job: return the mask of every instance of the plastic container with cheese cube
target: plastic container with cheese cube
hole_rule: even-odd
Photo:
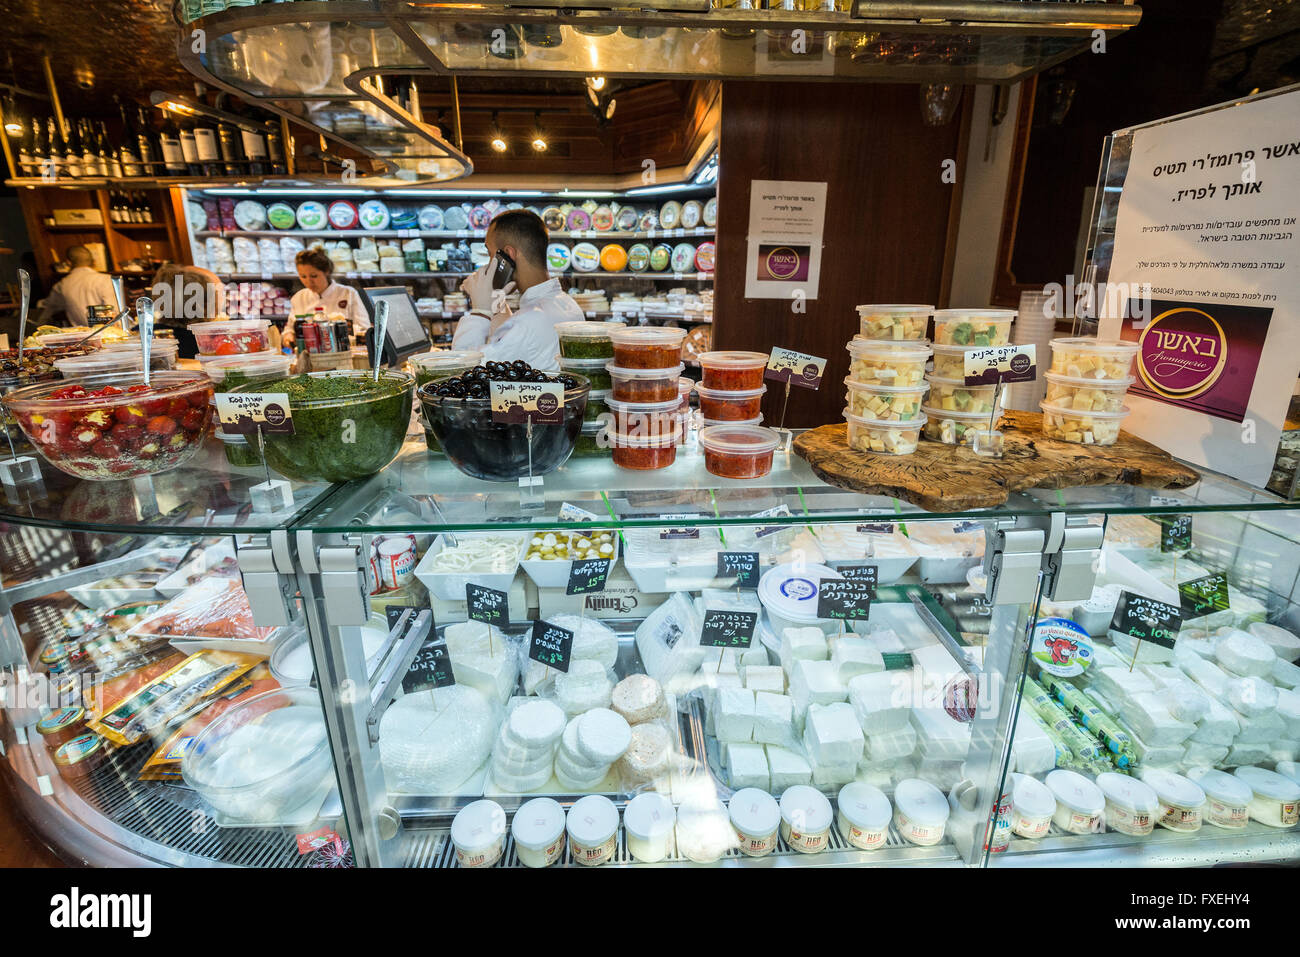
[[[1041,401],[1042,415],[1042,431],[1046,436],[1075,443],[1104,446],[1113,445],[1118,438],[1123,420],[1129,415],[1127,406],[1116,412],[1083,412]]]
[[[856,416],[886,421],[911,420],[918,415],[921,403],[926,391],[926,385],[922,383],[916,386],[897,386],[869,385],[846,378],[847,393],[846,398],[848,412]]]
[[[1064,376],[1049,372],[1044,375],[1047,381],[1046,401],[1056,406],[1080,411],[1120,413],[1124,406],[1124,398],[1129,387],[1135,380],[1131,378],[1112,380],[1102,380]]]
[[[932,375],[926,378],[930,385],[930,391],[926,404],[942,412],[973,413],[983,413],[986,417],[993,409],[997,388],[996,384],[967,386],[963,377],[951,378]]]
[[[978,430],[988,430],[990,426],[990,416],[989,412],[977,413],[954,412],[936,409],[927,404],[922,404],[921,411],[927,418],[922,433],[927,440],[936,441],[951,445],[972,445],[973,439],[972,433]]]
[[[1060,338],[1051,340],[1052,360],[1049,373],[1078,378],[1101,380],[1120,380],[1129,379],[1133,359],[1138,350],[1138,343],[1119,340],[1105,340],[1088,337]]]
[[[965,374],[965,359],[966,353],[972,350],[964,346],[945,345],[935,344],[933,348],[934,360],[933,376],[944,379],[959,380],[964,380]]]
[[[922,428],[927,421],[926,416],[920,415],[910,420],[881,420],[856,416],[846,408],[844,414],[847,425],[847,439],[849,447],[856,451],[898,455],[910,454],[916,450]]]
[[[858,382],[894,386],[918,386],[923,380],[926,363],[931,353],[930,347],[924,342],[910,342],[888,343],[857,337],[850,341],[845,348],[850,354],[850,365],[849,378]]]
[[[885,341],[919,341],[925,338],[929,318],[934,312],[933,306],[914,304],[865,304],[857,306],[860,323],[860,334],[863,339]]]
[[[947,309],[934,312],[936,344],[963,346],[969,348],[1001,346],[1009,343],[1011,326],[1016,315],[1015,311],[987,309]]]

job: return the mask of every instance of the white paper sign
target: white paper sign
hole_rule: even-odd
[[[771,181],[752,180],[751,187],[745,298],[790,299],[799,293],[807,300],[817,299],[827,192],[826,182]]]

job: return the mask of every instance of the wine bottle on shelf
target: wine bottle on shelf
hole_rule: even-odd
[[[81,153],[80,162],[83,176],[90,177],[96,177],[106,175],[100,169],[93,136],[89,130],[87,120],[83,118],[76,121]]]
[[[61,179],[67,177],[62,136],[54,118],[50,117],[47,121],[48,159],[48,167],[52,178]]]
[[[106,171],[105,175],[112,178],[121,178],[123,174],[119,156],[117,150],[111,145],[105,121],[101,120],[98,124],[97,137],[97,150],[101,167]]]
[[[207,177],[216,177],[222,175],[221,156],[215,124],[208,118],[200,116],[195,119],[193,131],[200,169],[200,175]]]
[[[274,129],[266,134],[269,169],[270,175],[287,175],[287,166],[285,160],[284,146],[279,129]]]
[[[247,172],[253,176],[262,176],[266,174],[269,158],[265,133],[251,126],[247,128],[241,127],[239,131],[242,151],[247,164]],[[257,121],[249,119],[250,125]]]
[[[122,120],[122,129],[121,140],[118,148],[119,164],[122,168],[123,176],[127,178],[139,177],[144,175],[141,165],[141,158],[138,152],[136,133],[130,114],[125,105],[119,100],[118,104]]]
[[[174,119],[169,114],[165,119],[159,139],[166,176],[184,176],[187,172],[187,167],[181,145],[179,129]]]
[[[187,175],[196,177],[202,175],[202,171],[198,153],[195,133],[192,124],[180,124],[179,133],[179,139]]]
[[[41,177],[49,167],[50,159],[49,145],[44,126],[35,117],[32,121],[33,137],[33,167],[31,175],[35,177]]]
[[[164,176],[165,170],[162,159],[161,145],[156,135],[151,128],[143,108],[137,104],[136,126],[137,146],[143,170],[142,176],[151,177]]]
[[[81,151],[77,137],[75,125],[69,123],[66,132],[61,130],[65,172],[66,176],[80,178],[84,175],[81,168]]]
[[[22,133],[18,149],[17,163],[18,163],[17,175],[24,177],[34,177],[34,157],[33,150],[34,142],[31,129],[23,122],[22,127]]]
[[[154,223],[154,218],[151,203],[147,192],[141,190],[140,198],[141,221],[145,223]]]
[[[243,171],[243,159],[238,130],[231,123],[217,122],[217,133],[221,156],[224,175],[231,176],[239,176]]]

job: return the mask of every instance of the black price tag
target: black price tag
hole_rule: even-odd
[[[432,688],[447,687],[456,683],[453,668],[446,644],[443,640],[426,642],[417,654],[402,682],[404,692],[411,693]]]
[[[612,563],[612,558],[575,559],[571,564],[566,594],[572,596],[604,591]]]
[[[752,645],[758,618],[758,612],[742,611],[706,610],[700,642],[701,646],[746,649]]]
[[[1225,573],[1216,573],[1178,585],[1182,616],[1184,620],[1208,615],[1218,611],[1224,611],[1230,609],[1230,602],[1227,577]]]
[[[894,524],[889,522],[883,522],[879,523],[869,523],[859,524],[855,527],[857,532],[863,534],[892,534],[895,529]]]
[[[1110,628],[1143,641],[1148,641],[1170,648],[1174,647],[1182,621],[1180,609],[1176,606],[1130,592],[1123,592],[1117,605]]]
[[[1161,528],[1160,548],[1161,552],[1185,551],[1191,548],[1192,542],[1192,514],[1172,514],[1159,516],[1157,520]]]
[[[699,539],[701,530],[697,527],[672,527],[661,530],[659,534],[660,540],[692,539]],[[683,519],[691,519],[703,517],[701,513],[679,513],[675,514],[665,514],[660,517],[664,520]]]
[[[878,580],[878,566],[867,564],[863,565],[842,566],[836,570],[847,580],[862,581],[870,582],[870,596],[872,600],[876,599]]]
[[[567,674],[569,666],[574,636],[573,631],[556,626],[541,620],[534,622],[529,648],[529,658]]]
[[[856,620],[865,620],[869,618],[870,605],[875,586],[873,581],[862,579],[823,579],[818,584],[817,617],[827,619]]]
[[[469,619],[492,625],[506,625],[509,620],[508,597],[506,592],[467,582],[466,589],[466,597]]]
[[[759,552],[743,552],[721,551],[717,553],[717,564],[716,577],[732,583],[738,588],[757,588],[759,581]]]

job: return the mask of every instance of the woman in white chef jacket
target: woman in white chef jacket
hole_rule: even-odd
[[[341,312],[349,321],[353,337],[360,337],[372,326],[358,290],[333,281],[333,262],[320,248],[309,248],[298,253],[295,258],[297,274],[304,287],[291,297],[290,316],[284,332],[285,343],[291,343],[295,337],[295,316],[313,314],[317,305],[323,305],[327,316]]]

